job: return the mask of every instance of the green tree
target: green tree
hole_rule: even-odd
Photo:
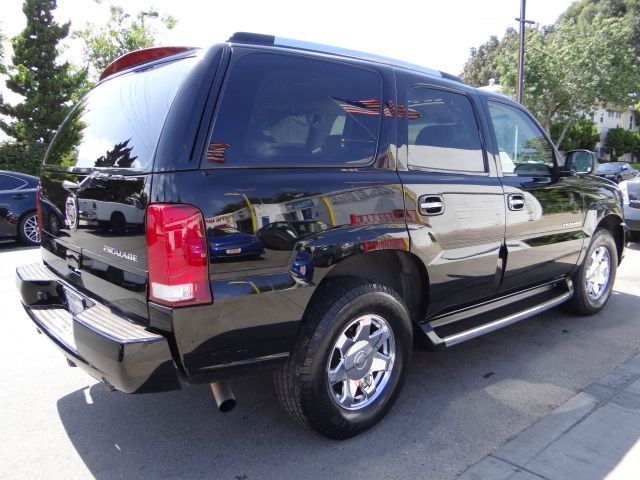
[[[593,20],[589,28],[581,29],[573,19],[562,19],[557,26],[541,29],[529,29],[527,33],[524,87],[524,103],[540,121],[547,132],[551,133],[552,119],[562,119],[564,124],[555,140],[557,146],[561,144],[571,124],[582,112],[590,110],[597,100],[616,105],[625,105],[631,102],[629,94],[638,90],[640,83],[640,71],[637,66],[634,48],[630,43],[632,28],[623,18],[608,18],[598,15]],[[497,61],[504,90],[513,94],[517,80],[514,67],[517,63],[517,51],[503,50]]]
[[[4,43],[6,39],[0,30],[0,74],[6,74],[6,68],[4,65]],[[0,103],[2,103],[2,97],[0,93]]]
[[[639,138],[637,133],[621,128],[613,128],[608,131],[605,141],[605,146],[610,150],[612,159],[615,160],[624,154],[629,153],[635,150],[639,143]]]
[[[88,69],[90,81],[95,83],[106,66],[119,57],[131,51],[156,45],[159,34],[159,27],[166,30],[171,30],[178,22],[170,15],[160,15],[158,11],[152,8],[145,11],[141,11],[134,15],[127,14],[121,6],[110,5],[110,17],[107,23],[101,26],[97,26],[93,24],[86,24],[85,28],[73,33],[74,38],[80,38],[84,43],[84,59]]]
[[[0,114],[7,116],[10,120],[0,119],[0,128],[17,141],[24,144],[26,149],[32,143],[48,144],[67,113],[77,91],[84,80],[84,72],[74,72],[72,66],[67,62],[58,64],[58,43],[68,35],[70,23],[60,25],[54,21],[52,12],[56,7],[56,0],[24,0],[23,11],[27,19],[26,28],[18,35],[12,39],[13,55],[6,84],[9,89],[23,97],[22,101],[14,105],[6,103],[0,104]]]
[[[477,48],[471,48],[470,57],[465,64],[461,76],[464,82],[477,87],[488,85],[492,77],[499,85],[501,82],[501,71],[498,67],[498,60],[504,51],[517,51],[519,35],[517,31],[512,28],[508,28],[505,33],[502,39],[498,40],[496,36],[491,36],[489,40]]]
[[[597,127],[595,123],[584,117],[580,117],[572,122],[567,130],[564,138],[559,147],[561,151],[567,151],[580,149],[595,150],[596,145],[600,140],[600,135]],[[562,119],[554,119],[551,124],[551,138],[559,138],[566,121]]]

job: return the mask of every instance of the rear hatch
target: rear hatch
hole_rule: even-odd
[[[127,73],[116,75],[102,82],[85,96],[73,109],[59,130],[47,153],[41,181],[42,191],[43,260],[59,275],[85,293],[137,320],[147,321],[147,256],[145,234],[145,210],[149,200],[155,151],[164,124],[179,87],[195,60],[189,57],[157,62]]]

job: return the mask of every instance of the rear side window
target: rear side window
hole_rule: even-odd
[[[189,58],[158,65],[152,68],[115,77],[99,85],[82,98],[66,119],[53,141],[45,159],[45,164],[64,167],[144,169],[150,166],[155,148],[167,114],[179,87],[195,59]]]
[[[204,163],[209,167],[236,166],[264,167],[269,166],[319,166],[368,164],[372,160],[375,152],[380,124],[380,77],[371,71],[325,61],[285,55],[256,53],[241,57],[233,66],[225,87]]]
[[[464,95],[443,90],[423,87],[415,87],[409,91],[407,119],[408,131],[408,160],[410,168],[448,171],[485,172],[485,165],[478,125],[470,99]]]
[[[27,185],[27,182],[23,180],[16,177],[10,176],[11,175],[0,174],[0,191],[9,190],[16,190],[21,188]]]

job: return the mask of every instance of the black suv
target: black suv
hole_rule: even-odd
[[[205,49],[158,48],[129,53],[106,68],[100,83],[74,107],[48,150],[42,177],[42,197],[64,212],[64,225],[56,232],[42,229],[42,263],[18,268],[17,280],[27,314],[70,360],[112,389],[132,393],[177,389],[186,384],[209,383],[222,411],[236,403],[227,380],[275,368],[277,395],[293,417],[331,438],[346,438],[371,427],[385,415],[401,392],[413,344],[432,348],[449,347],[562,304],[581,315],[597,313],[608,300],[626,241],[620,189],[609,181],[575,172],[589,152],[576,151],[563,158],[527,111],[506,97],[476,90],[448,74],[369,55],[255,34],[235,34],[228,42]],[[265,241],[258,255],[241,255],[243,247],[224,246],[224,259],[212,254],[208,233],[220,228],[265,238],[271,224],[295,227],[285,241]],[[87,205],[119,202],[128,216],[116,231],[80,213]]]

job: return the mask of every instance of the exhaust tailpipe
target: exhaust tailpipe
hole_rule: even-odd
[[[219,411],[223,413],[231,411],[236,405],[236,400],[229,384],[223,381],[212,383],[210,385],[213,395],[218,407]]]

